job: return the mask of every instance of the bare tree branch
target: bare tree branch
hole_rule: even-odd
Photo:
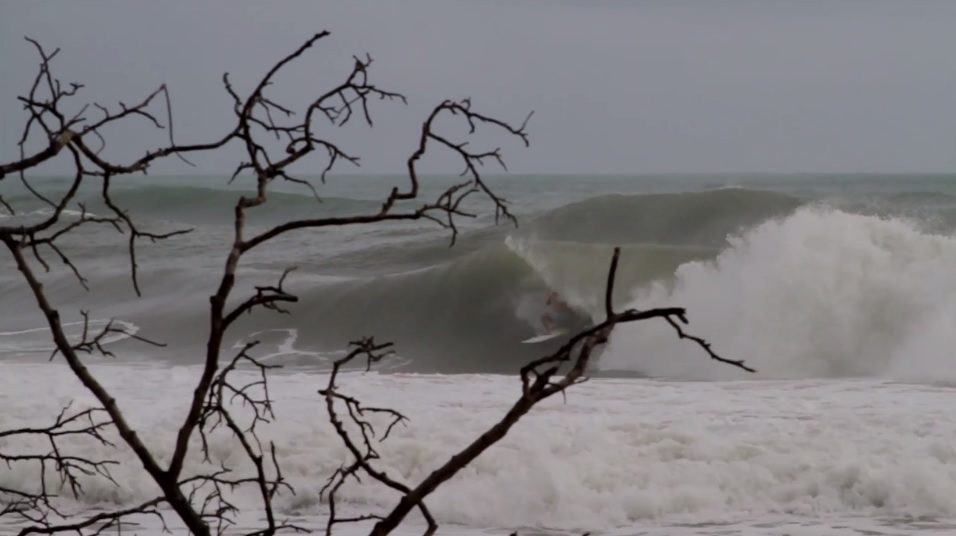
[[[3,505],[0,509],[0,516],[14,515],[26,521],[38,524],[43,529],[49,528],[51,515],[61,516],[61,512],[55,506],[53,500],[60,491],[67,491],[76,499],[84,493],[81,478],[96,475],[116,484],[108,468],[119,463],[113,460],[98,460],[70,454],[67,448],[77,437],[85,437],[105,446],[114,446],[103,433],[113,425],[102,409],[92,408],[76,412],[72,411],[72,403],[68,403],[60,412],[52,425],[44,427],[26,427],[14,429],[0,430],[0,437],[7,446],[13,440],[23,440],[31,438],[42,438],[48,445],[49,450],[26,453],[13,453],[0,450],[0,461],[10,468],[15,465],[33,464],[37,469],[34,485],[28,488],[15,488],[0,486],[0,498],[4,498]],[[56,477],[60,482],[53,488],[49,487],[47,475]]]
[[[45,524],[25,527],[18,532],[18,536],[26,536],[32,534],[54,534],[62,532],[73,532],[90,536],[96,536],[115,528],[118,532],[122,532],[123,520],[129,517],[147,515],[155,517],[159,522],[164,532],[169,532],[163,513],[157,508],[165,501],[161,498],[155,498],[130,508],[100,513],[94,515],[78,522],[63,524]],[[94,526],[94,531],[88,532],[83,530]]]
[[[86,388],[97,398],[118,433],[162,491],[162,500],[182,519],[192,534],[210,534],[210,522],[222,531],[232,510],[221,491],[246,484],[259,486],[268,524],[263,533],[270,534],[289,526],[276,522],[271,500],[280,490],[293,491],[281,477],[274,444],[263,449],[254,425],[272,414],[268,391],[257,400],[248,393],[266,385],[264,366],[245,349],[219,372],[221,344],[226,330],[242,315],[260,307],[287,314],[282,305],[299,299],[284,288],[287,270],[275,285],[257,286],[254,294],[227,310],[240,259],[249,250],[291,230],[402,219],[430,219],[453,230],[452,242],[457,234],[453,216],[473,216],[462,211],[461,202],[472,193],[483,191],[495,202],[497,212],[508,214],[503,202],[483,184],[476,166],[489,157],[501,161],[498,151],[471,152],[434,132],[432,123],[441,112],[464,116],[473,130],[476,121],[501,127],[527,142],[524,126],[518,128],[470,111],[468,102],[440,104],[424,123],[420,148],[409,162],[410,186],[406,191],[394,190],[378,214],[360,215],[344,219],[300,220],[245,238],[245,211],[266,202],[268,185],[276,178],[307,186],[319,198],[312,184],[290,175],[288,169],[318,149],[327,158],[321,179],[341,160],[358,166],[360,159],[329,140],[317,136],[315,117],[323,117],[333,126],[343,126],[356,114],[372,127],[370,100],[407,100],[403,95],[380,88],[369,81],[370,55],[356,60],[345,81],[318,95],[295,122],[295,111],[265,94],[277,74],[329,33],[321,31],[269,69],[245,99],[234,89],[227,74],[222,75],[224,85],[234,104],[236,123],[223,137],[208,143],[181,145],[174,140],[169,90],[164,83],[134,106],[122,103],[112,109],[94,102],[91,107],[102,114],[96,121],[86,119],[87,104],[74,114],[65,113],[62,103],[84,87],[74,83],[65,88],[52,76],[51,61],[59,51],[49,54],[36,42],[31,40],[41,57],[41,66],[28,93],[19,98],[28,113],[18,161],[1,165],[3,173],[19,172],[22,185],[52,211],[39,222],[0,227],[0,237],[24,277],[49,325],[56,348],[52,356],[62,356]],[[111,198],[112,182],[129,174],[144,173],[158,159],[217,149],[234,140],[245,146],[246,159],[235,172],[250,171],[257,177],[256,195],[240,198],[235,210],[234,238],[219,287],[210,300],[210,332],[205,363],[186,416],[180,428],[169,465],[163,468],[124,416],[114,399],[79,359],[81,353],[112,355],[103,345],[106,336],[121,331],[112,323],[95,335],[88,332],[88,313],[83,311],[84,327],[81,342],[70,343],[63,330],[59,314],[45,293],[25,252],[29,251],[42,270],[52,270],[44,255],[51,251],[85,288],[88,282],[81,269],[58,244],[82,226],[105,223],[128,237],[131,280],[137,295],[141,294],[136,248],[138,239],[163,240],[184,233],[189,229],[160,234],[141,230],[128,213]],[[397,201],[416,199],[419,187],[414,163],[424,154],[428,140],[441,142],[457,152],[471,171],[471,180],[448,189],[434,201],[406,214],[391,211]],[[245,450],[257,477],[231,477],[232,470],[226,467],[184,479],[182,473],[191,438],[198,432],[205,446],[207,434],[224,424]],[[151,126],[168,131],[169,144],[127,163],[114,163],[101,155],[107,143],[104,129],[136,118],[145,119]],[[71,152],[75,173],[69,189],[55,200],[35,188],[24,172],[56,156],[65,148]],[[82,204],[79,217],[66,222],[62,217],[85,180],[101,180],[100,197],[111,214],[91,215]],[[243,386],[232,383],[227,376],[241,363],[261,367],[263,381]],[[253,425],[243,429],[226,405],[226,395],[254,410]],[[25,146],[37,130],[49,140],[47,148],[27,156]],[[287,141],[284,153],[273,155],[260,134]],[[158,101],[165,103],[166,125],[151,108]],[[266,477],[267,460],[271,459],[273,477]],[[4,200],[4,206],[14,213],[16,209]]]
[[[358,472],[363,472],[382,484],[406,495],[412,491],[409,487],[389,477],[383,472],[374,468],[370,463],[380,457],[373,444],[373,439],[376,434],[373,426],[366,418],[367,414],[386,415],[390,421],[380,441],[384,441],[395,426],[407,421],[406,417],[395,410],[384,408],[365,407],[356,399],[338,392],[335,383],[341,368],[355,359],[364,357],[366,361],[366,370],[370,370],[372,364],[380,361],[390,353],[391,343],[377,344],[372,337],[350,343],[352,350],[344,357],[335,361],[326,388],[318,392],[326,398],[326,406],[330,421],[342,441],[355,459],[353,463],[347,466],[343,465],[330,477],[320,493],[327,494],[330,511],[327,523],[327,534],[331,535],[334,524],[362,521],[370,519],[385,519],[374,515],[345,518],[338,517],[336,510],[336,493],[349,478],[359,479]],[[335,408],[336,402],[343,402],[350,419],[360,429],[362,448],[355,442],[347,431]],[[427,535],[433,534],[437,528],[437,524],[424,502],[418,501],[417,506],[428,524]]]
[[[329,156],[329,170],[337,159],[358,160],[330,142],[318,139],[313,132],[313,119],[316,112],[320,112],[338,127],[346,124],[356,107],[360,106],[364,117],[371,124],[367,100],[373,97],[383,100],[407,100],[400,94],[380,89],[368,81],[368,69],[372,62],[370,56],[365,60],[356,59],[352,72],[344,83],[321,95],[307,107],[300,124],[289,126],[277,126],[269,114],[264,121],[255,117],[254,113],[278,106],[262,94],[281,67],[300,56],[318,40],[329,34],[322,32],[315,35],[294,52],[276,64],[263,78],[249,97],[240,100],[225,75],[224,83],[237,104],[239,123],[237,136],[245,145],[247,159],[236,171],[251,170],[256,174],[257,186],[255,197],[240,197],[235,209],[234,239],[217,292],[211,298],[211,333],[203,373],[196,390],[187,417],[179,431],[176,446],[169,469],[171,474],[178,475],[188,451],[188,440],[197,425],[202,405],[201,395],[209,391],[219,359],[218,351],[224,331],[242,314],[259,305],[272,306],[280,302],[293,302],[295,298],[280,286],[260,289],[257,294],[232,311],[226,312],[226,303],[235,284],[235,273],[242,256],[253,248],[292,230],[380,222],[402,219],[431,219],[453,229],[453,239],[457,232],[453,219],[453,215],[467,215],[458,208],[463,198],[475,189],[459,194],[463,186],[453,186],[435,202],[425,204],[416,211],[407,213],[390,213],[396,201],[416,199],[420,182],[415,171],[415,163],[424,154],[435,118],[443,111],[464,115],[472,127],[477,120],[500,126],[527,142],[527,136],[522,127],[512,127],[504,123],[470,111],[469,106],[446,101],[435,108],[423,126],[421,146],[409,162],[410,176],[409,190],[402,192],[395,188],[377,214],[347,217],[294,220],[274,227],[250,238],[245,238],[245,215],[247,210],[265,203],[268,196],[268,186],[275,177],[287,177],[284,170],[318,148],[325,148]],[[253,130],[255,125],[268,134],[290,134],[290,142],[282,158],[271,158],[265,146],[256,139]],[[483,157],[458,148],[459,152],[467,162]],[[476,169],[472,167],[474,184],[488,192]],[[502,212],[509,215],[501,199],[491,194],[491,198]],[[293,116],[291,110],[280,108],[284,115]],[[445,214],[446,220],[435,218],[436,213]]]
[[[154,242],[184,233],[188,230],[159,234],[140,231],[127,214],[114,204],[109,194],[110,178],[115,175],[144,172],[152,161],[170,154],[180,156],[186,152],[215,149],[224,145],[234,137],[232,132],[215,143],[186,146],[176,146],[172,136],[172,114],[168,89],[163,84],[139,104],[129,107],[120,102],[121,112],[112,113],[104,107],[94,103],[105,115],[100,121],[80,127],[86,120],[80,113],[70,118],[60,109],[63,100],[75,96],[83,86],[72,82],[67,90],[51,74],[50,62],[59,50],[48,55],[39,43],[27,37],[41,55],[41,67],[28,94],[19,98],[30,115],[20,141],[21,160],[0,165],[0,180],[8,172],[19,172],[22,184],[33,196],[51,207],[52,213],[40,222],[30,225],[0,226],[0,235],[17,237],[19,242],[31,248],[37,261],[49,272],[50,267],[43,259],[38,246],[44,246],[54,251],[61,261],[74,273],[80,284],[86,287],[86,281],[75,264],[56,245],[57,240],[76,228],[87,223],[107,223],[113,225],[119,232],[130,231],[129,246],[132,282],[137,295],[141,294],[137,278],[135,243],[137,239],[145,238]],[[165,98],[170,146],[147,154],[135,162],[126,166],[113,164],[102,159],[98,154],[106,143],[100,131],[108,125],[135,116],[145,117],[157,128],[166,129],[147,108],[161,95]],[[75,173],[69,188],[56,203],[35,189],[23,172],[61,153],[65,146],[72,153]],[[105,203],[114,214],[113,218],[89,217],[84,206],[80,219],[49,235],[40,235],[59,223],[64,212],[75,196],[82,182],[89,177],[101,177],[103,181],[102,195]],[[30,157],[24,157],[25,146],[35,125],[39,125],[49,140],[48,148]],[[85,140],[89,135],[101,141],[100,150],[93,151]],[[13,214],[16,210],[5,201],[4,206]],[[41,87],[46,90],[46,98],[40,94]]]
[[[207,503],[215,514],[211,516],[218,521],[227,521],[232,524],[232,520],[226,517],[231,513],[237,513],[237,508],[223,499],[221,487],[226,486],[234,488],[248,484],[256,486],[260,494],[267,525],[260,534],[272,534],[285,529],[306,532],[304,528],[289,523],[277,521],[272,501],[282,488],[294,495],[294,489],[285,481],[276,457],[275,443],[269,442],[269,458],[275,477],[267,476],[265,452],[257,430],[259,422],[269,423],[275,416],[268,386],[267,371],[279,367],[264,364],[250,355],[249,350],[258,345],[258,340],[247,344],[216,377],[208,394],[198,426],[204,459],[211,462],[207,435],[223,424],[230,430],[255,468],[255,477],[230,480],[221,475],[201,477],[195,481],[213,486],[215,500]],[[235,385],[228,377],[241,363],[250,364],[259,370],[261,380],[243,385]],[[242,427],[228,408],[227,396],[232,400],[239,400],[242,406],[251,408],[253,415],[252,421],[246,428]],[[258,395],[253,391],[262,391]]]
[[[521,124],[512,124],[474,110],[470,99],[439,102],[422,124],[418,145],[407,161],[408,185],[393,188],[376,213],[292,220],[247,236],[246,212],[267,202],[269,186],[276,178],[306,187],[319,199],[313,183],[293,176],[289,170],[314,153],[323,158],[321,182],[339,161],[358,166],[361,158],[319,134],[319,124],[340,128],[356,116],[372,128],[370,101],[408,101],[404,95],[378,87],[370,81],[371,56],[357,57],[344,81],[316,95],[299,113],[266,93],[284,67],[297,60],[329,33],[323,30],[269,68],[246,97],[233,86],[227,72],[221,78],[236,120],[222,136],[204,143],[178,144],[173,136],[173,114],[169,89],[164,83],[135,105],[104,106],[93,102],[70,114],[64,105],[84,87],[76,82],[64,86],[51,72],[51,62],[60,50],[47,53],[39,43],[27,38],[40,55],[40,66],[26,95],[18,97],[27,113],[17,161],[0,164],[0,179],[15,172],[26,191],[50,210],[36,223],[17,220],[0,228],[0,238],[29,288],[51,332],[55,351],[102,407],[67,416],[65,410],[51,427],[0,432],[0,437],[44,436],[51,446],[49,453],[0,453],[7,464],[31,463],[38,466],[40,489],[0,489],[5,502],[0,515],[17,515],[33,523],[21,534],[86,533],[121,527],[126,517],[155,514],[164,523],[162,509],[171,509],[193,535],[204,536],[234,528],[238,508],[227,495],[238,488],[256,489],[265,522],[250,533],[263,536],[304,529],[281,519],[273,501],[282,493],[296,493],[284,477],[278,461],[280,446],[260,438],[261,425],[275,419],[267,374],[273,368],[253,356],[257,341],[250,342],[225,363],[221,354],[227,330],[243,315],[261,308],[288,315],[287,304],[299,301],[285,286],[290,267],[271,285],[258,285],[250,296],[232,301],[242,255],[286,233],[297,230],[409,220],[428,220],[449,230],[451,247],[459,234],[456,218],[476,216],[462,207],[476,193],[494,206],[496,224],[502,217],[517,225],[508,203],[488,186],[478,169],[492,161],[507,170],[500,148],[474,150],[465,142],[438,131],[435,121],[444,116],[465,120],[470,136],[480,127],[494,129],[529,145],[528,115]],[[189,164],[186,154],[214,151],[234,141],[246,152],[231,178],[248,171],[257,181],[254,194],[240,197],[234,208],[233,234],[218,285],[209,299],[209,331],[202,367],[166,466],[149,448],[110,393],[81,360],[81,355],[114,356],[105,346],[109,334],[120,334],[153,345],[164,345],[121,329],[111,322],[94,334],[89,329],[89,312],[81,311],[84,321],[80,341],[69,341],[59,312],[36,274],[52,270],[47,258],[52,253],[85,288],[89,281],[60,244],[82,227],[107,224],[127,237],[131,284],[141,296],[136,245],[139,240],[159,241],[187,233],[189,228],[160,234],[141,229],[111,195],[113,182],[146,172],[154,162],[173,155]],[[379,456],[376,446],[408,419],[393,409],[370,407],[336,387],[341,367],[363,358],[367,370],[390,354],[393,346],[368,337],[353,342],[347,355],[335,362],[326,387],[318,392],[324,397],[329,420],[354,461],[341,466],[323,487],[331,512],[326,531],[341,523],[375,519],[374,535],[389,534],[416,508],[425,516],[428,536],[439,526],[424,501],[435,490],[501,438],[539,402],[585,380],[592,353],[619,324],[657,318],[665,318],[682,338],[695,342],[715,360],[752,372],[744,363],[719,357],[704,339],[683,332],[686,316],[684,308],[615,311],[611,304],[619,252],[616,248],[607,278],[604,321],[575,335],[556,352],[532,362],[520,369],[521,395],[501,420],[416,485],[399,482],[375,466]],[[102,432],[107,427],[116,433],[160,491],[158,497],[131,507],[54,524],[53,490],[47,489],[46,476],[51,469],[74,495],[83,494],[79,476],[112,479],[107,469],[114,461],[85,459],[62,451],[62,437],[86,436],[109,446]],[[144,121],[168,134],[168,144],[122,164],[103,157],[108,127],[125,125],[132,120]],[[348,478],[367,476],[402,495],[397,505],[386,514],[338,515],[336,495]],[[463,180],[413,208],[399,209],[400,202],[420,200],[419,162],[434,145],[461,158]],[[34,187],[26,172],[65,153],[72,158],[73,174],[66,189],[56,195]],[[242,470],[213,462],[209,439],[216,431],[227,433],[245,454]],[[73,220],[64,217],[84,181],[100,181],[98,195],[108,209],[107,215],[91,215],[83,203]],[[205,470],[189,476],[183,475],[191,444],[198,441]],[[245,384],[234,379],[241,366],[257,371],[257,379]],[[42,140],[41,149],[26,150],[34,135]],[[0,204],[12,214],[18,214],[13,203],[0,198]],[[251,420],[247,425],[233,405],[237,402]],[[375,420],[386,419],[385,431],[379,434]],[[346,421],[357,427],[358,433],[349,431]],[[87,111],[99,116],[88,121]]]

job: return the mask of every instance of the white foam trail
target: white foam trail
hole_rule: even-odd
[[[230,347],[222,350],[234,354],[248,344],[254,341],[261,342],[261,346],[257,345],[256,359],[263,363],[284,366],[311,366],[330,370],[334,361],[345,356],[349,350],[342,350],[327,352],[297,348],[299,333],[296,328],[274,328],[253,332],[239,339]],[[392,353],[388,361],[376,369],[386,371],[396,369],[407,365],[411,360]],[[357,362],[353,366],[345,367],[345,370],[357,367],[364,370],[367,366],[363,363]],[[265,351],[270,345],[274,348],[271,352]],[[281,335],[277,341],[275,335]]]
[[[784,219],[768,221],[739,237],[713,262],[691,262],[679,267],[673,289],[661,283],[643,288],[633,301],[633,307],[678,306],[687,307],[691,331],[712,341],[716,351],[726,357],[744,359],[758,369],[760,378],[796,378],[856,375],[914,379],[949,380],[956,378],[956,360],[951,351],[956,345],[956,238],[923,234],[913,222],[856,215],[820,208],[805,208]],[[677,338],[665,322],[645,322],[616,329],[601,362],[602,369],[637,369],[654,376],[710,379],[747,376],[743,373],[707,360],[701,349]]]
[[[15,355],[41,353],[51,353],[55,347],[51,339],[49,327],[40,327],[14,331],[0,332],[0,354],[7,355]],[[93,338],[111,322],[111,330],[100,341],[101,345],[106,346],[132,337],[140,330],[139,326],[127,321],[112,319],[91,319],[87,324],[87,332],[88,338]],[[68,340],[74,344],[78,343],[82,340],[84,321],[75,321],[62,324]]]
[[[809,380],[778,382],[690,382],[595,380],[573,388],[565,404],[559,396],[541,405],[500,442],[433,495],[428,503],[439,522],[475,528],[532,527],[574,531],[637,528],[726,522],[738,527],[765,527],[768,522],[800,523],[805,527],[853,526],[857,518],[898,522],[895,533],[903,533],[911,516],[935,516],[940,523],[956,521],[956,450],[951,439],[956,432],[952,389],[872,380]],[[521,389],[516,378],[491,376],[353,375],[342,378],[343,392],[358,396],[370,405],[394,407],[412,418],[408,427],[398,427],[381,449],[381,468],[402,482],[418,482],[502,415]],[[316,390],[324,385],[325,375],[275,374],[271,388],[279,420],[263,429],[265,439],[275,440],[283,472],[298,493],[278,498],[279,515],[321,516],[327,509],[317,496],[328,475],[348,458],[326,419]],[[92,365],[93,370],[113,393],[147,444],[167,458],[199,370],[193,367],[153,368]],[[80,406],[93,402],[62,365],[0,365],[0,429],[24,423],[41,424],[53,419],[59,404],[73,397]],[[111,470],[120,486],[82,480],[90,496],[80,508],[145,500],[156,492],[126,448],[114,452],[92,442],[70,441],[67,449],[85,455],[118,457],[125,464]],[[353,511],[392,506],[398,498],[381,487],[367,482],[347,485],[342,496]],[[212,436],[212,463],[235,463],[240,473],[250,470],[237,444],[224,433]],[[0,486],[35,482],[35,474],[20,467],[0,468]],[[187,473],[199,469],[198,442],[188,458]],[[234,498],[250,505],[257,495],[251,490]]]
[[[19,212],[15,214],[10,214],[4,207],[0,207],[0,218],[32,216],[39,216],[48,217],[54,214],[53,209],[47,208],[34,210],[27,212]],[[82,217],[84,213],[79,210],[63,209],[60,213],[65,219]],[[87,211],[84,216],[89,217],[99,217],[99,215],[92,212]]]

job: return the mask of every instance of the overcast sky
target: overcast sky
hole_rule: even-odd
[[[0,90],[0,157],[11,159],[24,117],[15,96],[26,92],[38,59],[24,34],[62,50],[54,66],[61,79],[85,82],[87,100],[136,102],[163,81],[172,89],[178,142],[202,142],[228,129],[231,111],[221,83],[222,72],[229,71],[242,92],[274,62],[316,32],[327,28],[333,34],[277,81],[276,90],[291,102],[302,102],[342,79],[351,67],[351,55],[369,52],[375,59],[373,81],[409,96],[410,105],[382,104],[374,108],[375,129],[355,128],[329,134],[363,159],[362,169],[340,171],[401,172],[427,110],[445,98],[470,97],[481,111],[518,122],[533,108],[530,149],[500,137],[511,171],[524,173],[791,172],[956,172],[956,0],[655,1],[597,0],[321,0],[297,2],[206,1],[11,1],[0,3],[0,57],[4,74]],[[133,129],[110,133],[110,156],[134,158],[163,140]],[[233,169],[240,155],[234,150],[196,160],[204,173]],[[192,169],[173,159],[154,173],[190,173]]]

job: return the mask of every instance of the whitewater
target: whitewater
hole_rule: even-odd
[[[366,334],[395,341],[398,354],[371,373],[348,372],[341,385],[370,404],[395,407],[411,419],[380,447],[382,469],[413,484],[499,419],[521,392],[515,370],[564,341],[522,346],[520,341],[533,335],[549,291],[559,291],[577,311],[568,327],[579,328],[601,319],[604,280],[613,246],[622,247],[616,306],[685,306],[691,333],[707,338],[723,357],[746,360],[756,375],[713,362],[661,321],[620,326],[600,352],[589,381],[539,406],[500,442],[430,497],[428,504],[445,534],[718,535],[952,534],[956,527],[956,355],[956,176],[732,175],[693,176],[493,176],[489,184],[510,201],[520,226],[494,222],[491,214],[465,220],[457,245],[449,249],[448,232],[420,222],[290,234],[252,255],[240,270],[239,293],[273,281],[289,265],[297,266],[286,286],[301,297],[288,316],[259,312],[242,320],[226,340],[225,354],[255,338],[262,342],[255,355],[283,367],[271,380],[278,418],[263,435],[275,441],[284,473],[297,492],[277,498],[278,513],[319,532],[328,510],[318,493],[328,476],[349,457],[325,418],[318,391],[327,381],[328,364],[351,340]],[[227,186],[223,177],[157,177],[125,183],[113,198],[155,233],[188,227],[194,232],[138,250],[143,297],[137,299],[129,283],[126,238],[107,228],[83,228],[67,249],[89,278],[89,293],[60,265],[42,277],[75,338],[81,328],[79,310],[89,310],[99,326],[113,318],[138,335],[169,343],[158,349],[118,335],[108,342],[117,358],[88,360],[159,458],[168,457],[198,373],[207,325],[207,301],[224,260],[233,202],[248,184]],[[95,403],[61,363],[49,358],[49,334],[8,256],[0,259],[0,429],[46,424],[68,400],[81,408]],[[321,187],[322,203],[289,185],[279,185],[275,197],[248,220],[255,229],[292,218],[371,211],[400,177],[345,176]],[[81,455],[111,455],[125,464],[113,472],[117,484],[89,479],[84,500],[68,508],[90,512],[149,499],[157,492],[130,453],[79,440],[69,446]],[[383,512],[398,500],[395,494],[365,481],[342,488],[350,513]],[[23,208],[20,216],[0,215],[0,225],[42,215],[44,207],[4,180],[0,195]],[[213,442],[214,462],[239,463],[240,448],[223,435]],[[37,474],[17,466],[0,468],[0,486],[24,486]],[[450,184],[453,178],[431,177],[422,194],[426,199]],[[398,533],[420,533],[422,520],[412,516]],[[92,189],[79,195],[90,211],[100,210]],[[145,518],[139,533],[159,534],[159,526]],[[56,177],[41,181],[47,192],[63,186]],[[40,444],[0,444],[0,448],[38,449]],[[365,527],[339,528],[339,534],[360,534]],[[202,463],[194,449],[187,471]],[[235,499],[256,505],[252,491]]]

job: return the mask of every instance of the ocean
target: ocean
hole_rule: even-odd
[[[588,382],[538,406],[508,436],[427,499],[443,534],[710,535],[920,535],[956,532],[956,269],[956,175],[731,175],[497,176],[486,179],[520,219],[496,223],[489,203],[473,203],[478,217],[459,219],[461,234],[451,248],[449,232],[428,221],[292,232],[245,256],[235,296],[270,283],[292,265],[285,289],[301,297],[286,316],[265,310],[246,316],[226,336],[224,356],[256,338],[256,357],[283,366],[271,379],[279,419],[265,428],[295,494],[276,498],[278,513],[322,532],[327,508],[318,491],[348,455],[327,422],[318,389],[324,388],[330,363],[350,341],[369,334],[396,343],[396,353],[370,373],[350,371],[340,384],[370,404],[396,407],[411,419],[381,446],[381,467],[398,479],[414,484],[498,419],[519,393],[518,367],[557,348],[565,339],[522,345],[537,330],[549,291],[558,291],[577,312],[569,327],[583,327],[601,318],[604,283],[613,247],[622,247],[615,303],[620,307],[680,306],[688,309],[689,332],[707,338],[722,357],[746,360],[756,375],[716,363],[660,320],[619,326],[599,354]],[[142,298],[135,295],[129,275],[128,237],[107,226],[84,226],[62,247],[88,279],[88,292],[52,254],[44,287],[76,337],[85,310],[97,327],[112,319],[139,336],[168,344],[161,349],[118,334],[106,345],[117,356],[86,359],[160,458],[169,455],[197,375],[208,329],[208,299],[221,273],[232,231],[232,205],[252,183],[217,176],[125,178],[115,184],[113,198],[146,231],[161,233],[190,227],[193,232],[155,243],[141,241],[136,249]],[[8,253],[0,256],[0,429],[49,423],[63,404],[90,405],[94,402],[57,358],[51,362],[49,333]],[[321,202],[296,184],[275,183],[269,203],[252,211],[247,225],[260,230],[291,218],[374,212],[400,176],[334,176],[318,188]],[[70,511],[90,512],[150,499],[157,491],[130,453],[78,440],[69,445],[79,454],[112,456],[124,464],[112,470],[116,483],[88,477],[83,500],[62,499]],[[342,488],[348,512],[380,512],[397,502],[397,495],[364,480]],[[0,226],[41,217],[46,209],[9,177],[0,183],[0,196],[19,209],[18,216],[0,215]],[[30,486],[37,472],[17,465],[0,468],[0,488]],[[242,463],[239,446],[222,436],[212,444],[213,462]],[[421,199],[431,199],[458,177],[425,177]],[[104,211],[93,183],[77,197],[91,214]],[[55,192],[66,183],[53,176],[36,182],[39,191]],[[422,519],[412,516],[398,533],[420,533]],[[160,534],[156,520],[141,519],[140,534]],[[256,522],[258,512],[246,512],[235,532]],[[239,504],[256,504],[252,489],[235,497]],[[194,448],[186,469],[198,469],[203,461]],[[0,531],[14,531],[23,525],[0,518]],[[40,443],[4,444],[0,448],[40,449]],[[338,534],[356,535],[367,527],[339,527]]]

